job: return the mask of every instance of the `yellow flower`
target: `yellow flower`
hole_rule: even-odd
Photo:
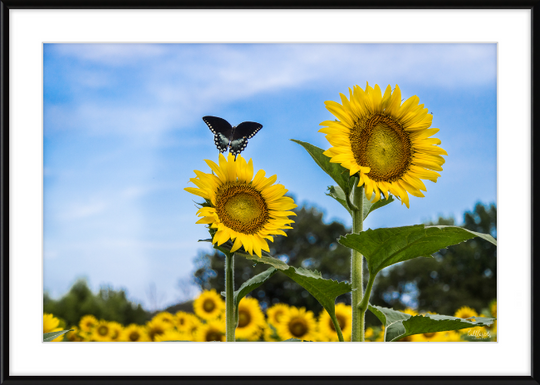
[[[80,331],[78,327],[77,326],[73,326],[69,328],[74,330],[67,333],[66,332],[67,340],[73,342],[77,342],[84,341],[84,337],[80,334]]]
[[[374,332],[372,327],[367,327],[369,328],[366,328],[364,336],[365,338],[365,340],[369,340],[371,341],[374,335]]]
[[[194,300],[193,307],[196,315],[205,320],[213,320],[217,318],[224,312],[225,308],[225,303],[221,297],[216,291],[217,290],[213,289],[209,291],[203,291],[195,301]]]
[[[352,322],[351,318],[352,314],[352,307],[339,302],[335,307],[336,317],[343,335],[344,341],[350,341],[352,330]],[[318,329],[319,327],[320,338],[325,341],[339,341],[339,339],[335,327],[329,314],[324,308],[319,315]]]
[[[92,333],[92,338],[96,341],[100,342],[111,341],[112,329],[107,321],[103,320],[100,320],[93,330]]]
[[[168,312],[160,312],[153,317],[152,320],[156,320],[164,324],[169,328],[174,328],[175,324],[175,322],[174,315]]]
[[[55,317],[51,314],[47,313],[43,314],[43,333],[48,333],[55,332],[63,330],[61,327],[58,327],[60,323],[59,319]],[[64,335],[62,335],[51,341],[54,342],[58,342],[63,340],[64,339]]]
[[[178,311],[175,315],[175,325],[177,330],[182,333],[188,334],[191,337],[188,339],[192,339],[193,328],[194,330],[200,322],[196,316],[192,314],[181,311]]]
[[[359,174],[359,186],[364,185],[367,198],[371,200],[374,193],[374,201],[378,201],[383,193],[387,197],[389,192],[398,197],[409,207],[408,193],[421,198],[426,188],[421,179],[426,179],[435,182],[440,175],[435,171],[442,171],[442,166],[445,162],[441,155],[447,155],[446,151],[439,147],[440,140],[431,137],[440,130],[431,127],[432,115],[420,104],[418,96],[413,96],[401,104],[401,92],[397,84],[393,92],[388,85],[383,96],[378,85],[373,88],[367,85],[365,92],[358,85],[349,90],[350,100],[340,93],[342,104],[332,101],[326,101],[326,108],[340,120],[325,121],[320,124],[324,127],[319,131],[326,134],[326,138],[333,147],[323,153],[330,158],[332,163],[339,163],[353,175]]]
[[[152,319],[151,321],[147,322],[146,326],[148,335],[150,339],[150,340],[155,341],[157,336],[160,335],[164,334],[166,330],[170,329],[170,324],[162,321],[161,319]]]
[[[225,323],[222,321],[210,321],[205,324],[201,324],[198,328],[195,333],[195,341],[203,342],[216,341],[226,341],[225,332]]]
[[[98,320],[92,315],[86,315],[81,318],[81,319],[79,323],[79,328],[80,326],[81,331],[86,332],[88,333],[92,331],[94,327],[98,324]]]
[[[123,332],[123,327],[120,323],[112,321],[113,322],[109,322],[109,326],[111,330],[110,339],[112,341],[120,341],[122,330]]]
[[[198,210],[197,215],[201,218],[197,223],[210,225],[210,229],[216,229],[212,243],[221,245],[229,240],[233,241],[231,253],[242,247],[251,255],[254,253],[260,257],[262,250],[269,252],[268,240],[273,241],[273,235],[286,235],[283,230],[291,228],[290,224],[295,222],[287,217],[295,214],[291,210],[297,207],[292,198],[283,196],[287,191],[282,184],[274,184],[278,176],[266,178],[264,170],[259,170],[254,177],[252,160],[247,161],[239,154],[236,159],[229,153],[227,159],[220,153],[219,158],[219,166],[211,160],[205,160],[214,173],[208,174],[195,170],[197,177],[189,179],[199,188],[184,188],[189,192],[202,197],[206,200],[206,204]]]
[[[286,304],[281,303],[277,303],[267,309],[266,313],[268,317],[268,322],[274,325],[275,325],[279,324],[288,313],[289,311],[289,306]]]
[[[474,317],[478,317],[478,315],[476,311],[470,307],[464,306],[457,310],[455,314],[454,313],[454,317],[462,318],[466,319],[471,318],[474,320]]]
[[[259,306],[258,301],[254,298],[243,298],[238,305],[238,322],[235,333],[235,338],[242,340],[255,341],[259,340],[265,325],[265,320],[264,315]]]
[[[164,332],[164,333],[160,335],[156,335],[155,340],[156,342],[175,341],[184,341],[188,340],[185,334],[178,331],[174,329],[169,329]]]
[[[121,341],[132,342],[143,342],[150,341],[150,337],[148,336],[147,329],[143,326],[135,324],[131,324],[123,329],[121,336]]]
[[[284,318],[282,323],[275,325],[279,335],[282,340],[285,340],[293,338],[309,341],[313,341],[318,338],[317,325],[313,314],[311,311],[307,311],[303,308],[290,307],[289,312]]]

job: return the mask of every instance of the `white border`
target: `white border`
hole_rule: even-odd
[[[10,198],[10,375],[359,375],[530,375],[531,360],[530,265],[531,260],[530,239],[530,170],[531,14],[528,10],[198,10],[10,10]],[[498,126],[499,304],[498,343],[419,344],[322,344],[291,343],[286,346],[278,343],[224,344],[106,344],[41,344],[42,271],[42,42],[254,42],[498,42]]]

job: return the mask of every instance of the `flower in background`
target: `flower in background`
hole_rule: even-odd
[[[335,312],[337,320],[343,335],[344,341],[350,341],[352,330],[352,323],[351,319],[352,315],[352,307],[339,302],[335,307]],[[339,339],[333,322],[328,312],[324,308],[319,315],[318,329],[320,334],[320,338],[326,341],[339,341]]]
[[[165,322],[164,322],[160,319],[153,319],[146,324],[148,336],[149,336],[150,340],[155,341],[156,337],[165,333],[165,331],[171,328],[169,323]]]
[[[88,333],[92,332],[93,328],[98,324],[98,320],[92,315],[86,315],[81,318],[81,319],[79,323],[80,330],[83,332]]]
[[[238,322],[235,333],[235,337],[238,339],[253,341],[259,340],[265,325],[265,320],[264,315],[259,306],[257,299],[253,298],[243,298],[238,305]]]
[[[479,317],[476,311],[470,307],[464,306],[459,309],[455,312],[454,317],[463,318],[465,319],[472,318],[473,321],[475,317]]]
[[[120,341],[121,335],[123,328],[121,324],[117,322],[112,321],[108,323],[111,330],[110,339],[110,341]]]
[[[354,86],[352,92],[349,88],[350,100],[340,93],[342,104],[332,101],[325,102],[327,109],[339,120],[322,122],[323,128],[319,131],[325,134],[332,147],[323,153],[330,158],[332,163],[338,163],[349,170],[351,176],[359,173],[359,186],[364,186],[366,195],[370,200],[375,195],[374,201],[378,201],[383,193],[387,197],[389,192],[398,197],[409,207],[408,193],[421,198],[426,190],[422,178],[436,182],[445,160],[440,155],[447,155],[446,151],[439,147],[440,139],[430,138],[440,130],[430,127],[433,117],[423,105],[418,105],[420,99],[414,95],[401,104],[401,92],[397,84],[393,92],[388,85],[383,96],[378,85],[373,88],[367,85],[365,91],[358,86]]]
[[[145,342],[151,340],[148,335],[146,327],[134,324],[131,324],[123,329],[121,336],[121,341],[132,342]]]
[[[221,297],[214,289],[207,291],[203,291],[195,301],[194,300],[193,307],[196,315],[205,320],[213,320],[217,318],[224,312],[225,308],[225,303]]]
[[[97,325],[96,325],[92,331],[92,337],[95,341],[102,342],[111,341],[112,329],[109,324],[109,322],[104,320],[100,320]]]
[[[63,330],[60,326],[59,328],[60,321],[59,319],[55,317],[51,314],[47,313],[43,314],[43,333],[48,333],[55,332]],[[54,342],[58,342],[63,340],[64,339],[64,335],[62,335],[51,341]]]
[[[178,311],[175,315],[175,327],[179,332],[191,335],[195,326],[196,327],[200,322],[196,316],[192,314],[181,311]]]
[[[189,192],[205,199],[206,203],[198,210],[197,215],[202,218],[196,223],[209,225],[215,231],[212,242],[219,246],[229,240],[233,242],[231,253],[242,247],[251,255],[255,254],[261,258],[262,250],[269,252],[268,240],[273,241],[273,235],[286,235],[283,230],[291,228],[290,224],[295,222],[287,217],[297,214],[289,210],[297,207],[292,198],[284,196],[287,191],[282,184],[275,184],[277,176],[266,178],[264,170],[260,170],[254,175],[252,160],[248,162],[239,154],[236,159],[229,153],[226,159],[223,154],[219,154],[219,165],[209,160],[205,160],[214,173],[208,174],[195,170],[197,177],[190,179],[198,188],[184,188]]]
[[[284,318],[282,323],[276,326],[279,335],[282,340],[286,340],[292,338],[309,341],[313,341],[317,339],[318,335],[317,330],[317,324],[312,311],[307,311],[303,308],[290,307],[289,312]]]
[[[74,330],[67,333],[66,332],[66,336],[67,340],[73,342],[77,342],[84,341],[84,339],[82,335],[81,337],[80,330],[77,326],[73,326],[69,329],[73,329]]]
[[[168,312],[160,312],[153,317],[152,320],[155,320],[165,325],[169,328],[174,328],[175,324],[175,322],[174,315]]]
[[[158,342],[173,341],[184,341],[188,340],[185,334],[178,331],[174,329],[167,329],[163,334],[157,335],[156,336],[154,341]]]
[[[273,325],[277,325],[281,323],[284,317],[288,314],[289,310],[289,306],[286,304],[281,303],[277,303],[266,310],[266,313],[268,318],[268,322],[272,324]]]
[[[213,321],[209,321],[209,322],[205,324],[201,324],[195,333],[195,341],[201,342],[220,341],[225,341],[226,338],[225,333],[225,322],[221,321]]]

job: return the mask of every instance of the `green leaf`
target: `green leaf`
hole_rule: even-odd
[[[349,207],[346,199],[345,194],[341,188],[342,187],[336,186],[328,186],[328,191],[326,195],[331,197],[338,201],[352,216],[352,212]]]
[[[339,239],[340,244],[358,251],[366,257],[370,274],[376,274],[383,269],[394,264],[418,257],[431,257],[431,254],[449,246],[477,237],[484,239],[496,245],[496,241],[491,235],[478,233],[457,226],[435,226],[416,225],[392,228],[384,228],[373,230],[369,229],[358,234],[349,234]]]
[[[291,338],[283,341],[280,342],[303,342],[303,340],[297,339],[295,338]]]
[[[369,214],[375,210],[385,206],[393,202],[394,200],[393,196],[389,195],[386,199],[381,199],[373,204],[366,196],[364,192],[363,197],[363,219],[365,220]]]
[[[495,318],[477,317],[473,317],[475,321],[471,319],[464,319],[445,315],[429,314],[413,316],[392,309],[377,306],[369,305],[369,309],[385,326],[385,341],[396,341],[414,334],[431,333],[457,330],[480,326],[489,326],[494,322]]]
[[[249,293],[261,285],[266,281],[273,275],[278,271],[274,267],[270,267],[269,269],[261,273],[256,275],[243,283],[238,290],[234,292],[233,298],[235,318],[235,325],[238,321],[238,305],[241,300]]]
[[[304,147],[318,165],[324,171],[335,181],[345,194],[349,195],[351,191],[350,176],[349,170],[346,169],[339,164],[330,162],[330,158],[323,154],[324,150],[308,143],[297,140],[291,139],[294,142],[299,144]]]
[[[64,330],[55,332],[45,333],[43,335],[43,342],[49,342],[68,332],[73,331],[73,329],[68,329],[70,330]]]

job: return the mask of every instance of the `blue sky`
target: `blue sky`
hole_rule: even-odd
[[[260,122],[264,127],[249,143],[242,156],[253,159],[255,169],[264,169],[268,175],[276,175],[300,204],[314,204],[325,213],[325,221],[336,220],[351,225],[345,209],[324,194],[332,180],[318,168],[303,148],[288,139],[300,139],[326,149],[330,145],[318,131],[320,122],[334,118],[324,107],[325,100],[339,101],[339,93],[348,94],[348,87],[378,84],[382,87],[399,85],[404,99],[416,94],[434,116],[432,127],[438,127],[442,146],[449,154],[437,184],[426,181],[426,198],[411,198],[410,210],[397,202],[369,216],[364,228],[403,226],[453,214],[460,223],[463,211],[473,209],[475,202],[496,203],[496,106],[496,44],[44,44],[44,289],[56,298],[66,292],[78,277],[86,277],[93,290],[103,285],[126,289],[130,298],[148,308],[164,307],[197,293],[178,289],[177,280],[187,280],[194,269],[192,261],[200,250],[211,250],[196,240],[208,237],[204,225],[195,225],[197,198],[185,191],[194,169],[209,171],[203,159],[217,160],[218,152],[213,143],[213,136],[200,117],[208,114],[223,117],[234,125],[247,120]]]

